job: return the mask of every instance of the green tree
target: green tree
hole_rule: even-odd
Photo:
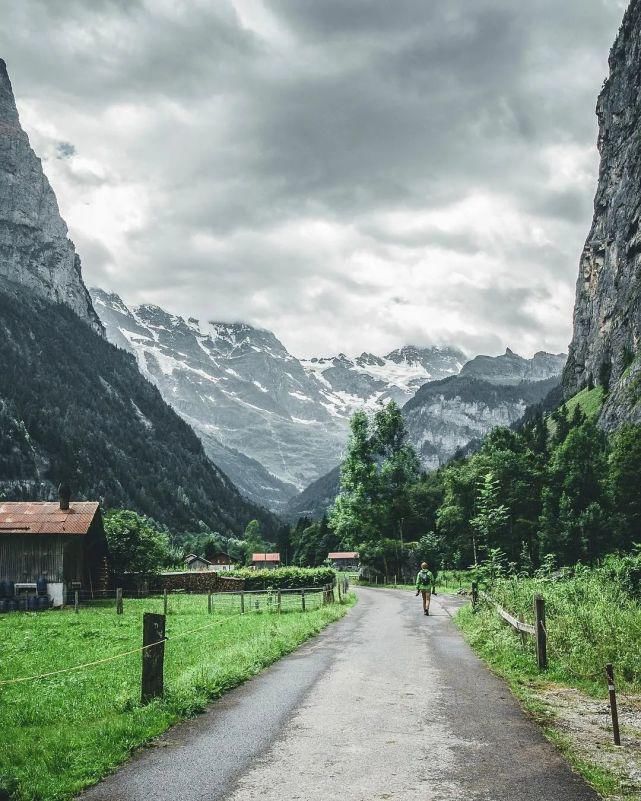
[[[471,520],[474,565],[477,566],[479,552],[487,550],[498,538],[501,531],[506,527],[509,517],[507,507],[499,502],[499,484],[492,472],[488,471],[478,483],[477,488],[476,514]]]
[[[363,411],[356,411],[350,421],[350,435],[345,456],[341,465],[340,492],[330,512],[330,522],[337,535],[344,544],[353,546],[370,535],[370,529],[376,525],[376,512],[379,480],[375,458],[375,445],[370,429],[369,419]]]
[[[342,543],[359,549],[363,542],[377,542],[383,539],[400,539],[401,520],[412,515],[411,500],[412,487],[420,478],[420,466],[415,451],[408,443],[403,418],[397,405],[392,400],[370,420],[364,412],[356,412],[350,421],[351,433],[345,458],[341,467],[341,490],[330,513],[330,525]]]
[[[631,548],[635,542],[641,542],[641,426],[628,424],[620,428],[612,437],[612,447],[609,459],[609,482],[614,511],[617,523],[617,546],[627,549]]]
[[[159,531],[152,520],[133,511],[120,509],[107,511],[104,518],[104,525],[112,568],[117,575],[127,572],[158,573],[171,557],[168,537],[166,533]]]
[[[250,564],[254,553],[264,553],[271,549],[261,535],[261,527],[259,521],[254,519],[247,524],[244,534],[245,544],[245,560],[246,564]]]
[[[604,433],[592,422],[586,421],[581,426],[571,429],[565,440],[555,448],[548,467],[543,497],[543,506],[541,518],[541,553],[555,553],[562,564],[572,564],[581,559],[593,559],[603,553],[607,543],[606,513],[608,504],[606,490],[607,468],[607,441]]]

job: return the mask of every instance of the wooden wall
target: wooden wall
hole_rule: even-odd
[[[43,574],[49,582],[82,580],[82,544],[77,536],[60,536],[7,534],[0,536],[0,580],[35,582]]]

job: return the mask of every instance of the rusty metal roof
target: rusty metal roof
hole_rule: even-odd
[[[273,562],[280,561],[280,553],[254,553],[252,556],[252,561],[266,562]]]
[[[357,559],[359,555],[358,552],[331,552],[327,555],[329,559]]]
[[[100,505],[96,502],[71,502],[69,510],[61,510],[58,502],[1,502],[0,507],[0,535],[7,534],[19,535],[34,534],[82,535],[87,533],[98,511]]]

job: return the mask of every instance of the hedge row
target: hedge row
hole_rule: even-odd
[[[325,567],[313,568],[285,567],[281,568],[256,570],[249,568],[239,569],[226,574],[230,577],[244,579],[246,590],[277,589],[291,589],[307,587],[321,587],[327,584],[333,584],[336,575],[334,569]]]

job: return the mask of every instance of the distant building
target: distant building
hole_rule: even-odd
[[[213,555],[211,559],[212,569],[219,572],[232,571],[235,567],[232,558],[226,553],[222,551]]]
[[[213,569],[213,566],[211,562],[205,558],[192,553],[186,556],[184,561],[186,569],[190,571],[205,571]]]
[[[328,555],[328,559],[336,570],[359,570],[359,556],[358,552],[330,552]]]
[[[185,559],[185,566],[186,570],[195,572],[206,571],[213,571],[220,572],[229,571],[234,569],[234,565],[230,556],[222,551],[213,556],[211,560],[205,558],[194,554],[189,554]]]
[[[252,556],[252,566],[258,568],[265,568],[269,569],[276,568],[281,566],[280,557],[280,553],[254,553]]]
[[[61,485],[59,502],[0,502],[0,578],[5,598],[47,593],[54,606],[63,606],[69,592],[76,590],[91,594],[107,591],[109,582],[108,553],[101,512],[98,502],[71,502],[69,488]]]

